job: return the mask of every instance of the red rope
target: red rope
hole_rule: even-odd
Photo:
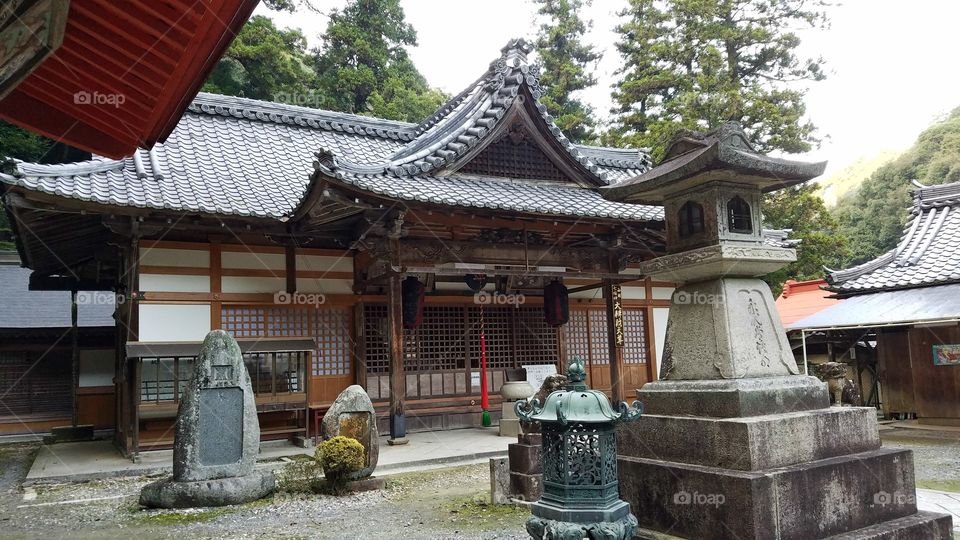
[[[487,367],[486,358],[485,335],[484,312],[484,306],[480,303],[480,366],[481,372],[480,376],[481,392],[481,408],[485,411],[489,410],[489,396],[487,384]]]

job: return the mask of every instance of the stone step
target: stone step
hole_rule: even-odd
[[[621,497],[630,503],[643,528],[681,536],[708,540],[726,538],[757,539],[777,538],[783,540],[822,538],[915,514],[916,506],[912,455],[911,451],[880,448],[847,456],[827,458],[807,463],[758,471],[743,471],[635,457],[622,457],[618,460]]]
[[[756,471],[867,451],[881,447],[874,410],[870,408],[833,407],[812,411],[733,418],[715,418],[645,414],[637,422],[619,424],[618,429],[618,455],[630,456],[748,471]]]
[[[854,531],[833,536],[826,540],[949,540],[953,539],[952,528],[952,520],[950,515],[922,511],[911,515],[877,524]]]

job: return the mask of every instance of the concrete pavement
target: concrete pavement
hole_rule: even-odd
[[[64,443],[42,446],[23,484],[83,481],[108,477],[145,475],[165,473],[172,471],[172,450],[141,452],[137,462],[122,457],[110,441],[93,441],[89,442]],[[456,464],[466,464],[506,455],[507,447],[515,438],[498,436],[496,427],[415,433],[408,434],[409,444],[398,446],[387,445],[387,437],[381,437],[377,471],[378,475],[434,468]],[[305,449],[286,443],[267,442],[261,448],[258,467],[271,468],[283,465],[293,455],[313,455],[314,448]]]

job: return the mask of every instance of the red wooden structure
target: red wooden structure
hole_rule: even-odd
[[[169,135],[211,71],[257,4],[257,0],[210,0],[202,2],[191,0],[135,0],[123,3],[112,0],[70,1],[68,18],[62,44],[15,87],[0,103],[0,118],[74,147],[112,158],[121,158],[132,154],[138,147],[149,148]]]

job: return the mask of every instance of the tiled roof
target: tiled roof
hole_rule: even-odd
[[[830,271],[827,277],[830,290],[841,293],[852,294],[944,284],[960,281],[960,183],[935,186],[920,186],[914,192],[910,219],[899,244],[896,248],[867,263],[842,271]]]
[[[439,171],[485,141],[490,130],[523,91],[538,98],[541,92],[534,70],[521,58],[530,45],[518,40],[504,49],[504,53],[477,82],[420,125],[206,93],[198,95],[166,142],[119,161],[96,157],[89,162],[59,165],[18,164],[17,175],[0,175],[0,181],[26,189],[99,204],[217,215],[288,219],[305,198],[316,164],[332,164],[331,175],[351,187],[402,200],[553,215],[630,219],[662,219],[661,207],[607,202],[594,189],[568,184],[524,182]],[[649,156],[641,151],[574,145],[561,133],[538,102],[539,120],[570,156],[598,184],[629,178],[650,168]]]
[[[0,309],[0,329],[21,328],[69,328],[71,324],[71,304],[70,293],[66,291],[29,291],[30,269],[8,264],[0,264],[0,296],[3,300],[3,309]],[[78,327],[112,327],[115,323],[112,315],[115,308],[112,293],[101,292],[93,293],[79,292],[78,297]]]

